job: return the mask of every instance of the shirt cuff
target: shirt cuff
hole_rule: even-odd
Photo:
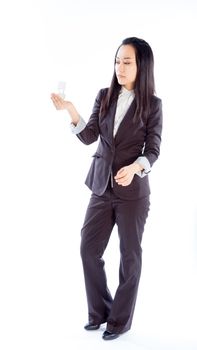
[[[77,124],[78,125],[74,125],[72,122],[70,125],[71,130],[74,135],[75,133],[75,135],[80,133],[86,126],[86,123],[82,117],[81,116]]]
[[[135,162],[136,163],[140,164],[143,168],[144,169],[136,173],[138,176],[142,178],[146,176],[151,170],[151,166],[148,160],[145,156],[141,156],[137,158]]]

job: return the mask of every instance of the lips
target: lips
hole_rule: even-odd
[[[126,77],[122,75],[117,75],[117,77],[121,79]]]

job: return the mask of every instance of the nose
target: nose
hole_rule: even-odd
[[[120,62],[117,68],[117,72],[119,73],[123,73],[124,71],[124,64]]]

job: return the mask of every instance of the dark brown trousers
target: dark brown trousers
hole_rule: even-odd
[[[138,287],[141,271],[141,263],[142,255],[141,242],[145,224],[149,209],[149,197],[142,198],[137,200],[124,200],[116,197],[112,190],[109,187],[102,196],[92,195],[87,210],[83,227],[81,232],[82,236],[81,243],[81,254],[84,272],[89,317],[89,321],[98,324],[107,322],[107,330],[116,333],[122,333],[129,330],[131,326],[136,300]],[[104,265],[103,255],[107,245],[113,228],[115,224],[117,224],[120,243],[119,285],[113,299],[108,288]]]

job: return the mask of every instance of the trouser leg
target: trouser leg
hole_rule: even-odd
[[[142,255],[141,242],[145,224],[149,208],[149,198],[148,197],[134,201],[123,201],[119,200],[115,201],[114,207],[116,215],[116,222],[118,226],[118,230],[120,241],[120,254],[119,285],[116,292],[109,316],[107,326],[107,330],[116,333],[121,333],[130,329],[133,317],[141,271],[141,261]]]
[[[112,305],[112,298],[108,288],[106,278],[104,266],[104,261],[102,257],[110,237],[115,221],[111,204],[107,194],[100,197],[93,194],[91,197],[87,210],[83,227],[81,233],[81,255],[83,266],[87,299],[89,316],[89,322],[98,323],[102,323],[106,322]]]

